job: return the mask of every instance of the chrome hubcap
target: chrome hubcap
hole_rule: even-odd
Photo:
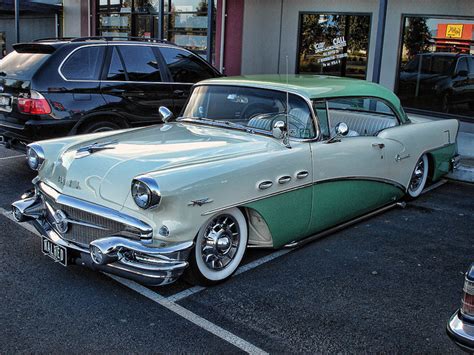
[[[423,180],[424,172],[425,171],[424,162],[422,158],[421,157],[419,161],[418,161],[411,178],[410,185],[410,190],[414,191],[418,189],[420,186]]]
[[[230,215],[221,215],[211,221],[207,226],[201,246],[202,259],[210,270],[220,270],[226,267],[233,259],[239,246],[240,240],[240,231],[236,220]]]

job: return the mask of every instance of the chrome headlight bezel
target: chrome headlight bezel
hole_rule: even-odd
[[[27,152],[26,157],[28,165],[32,170],[37,171],[40,169],[43,164],[45,159],[45,155],[43,150],[41,146],[35,143],[34,143],[27,145]]]
[[[160,189],[158,183],[150,176],[143,175],[137,177],[132,180],[131,187],[131,194],[134,201],[137,206],[142,209],[148,209],[157,207],[160,203],[162,198]]]

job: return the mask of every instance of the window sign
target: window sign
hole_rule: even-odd
[[[300,16],[300,30],[298,60],[298,73],[311,73],[353,77],[358,78],[365,79],[367,68],[367,56],[369,43],[370,21],[370,15],[359,15],[321,14],[307,13]]]
[[[474,52],[474,20],[451,18],[411,17],[404,17],[404,29],[402,35],[397,93],[405,107],[420,110],[465,116],[470,118],[474,117],[474,92],[471,88],[474,84],[474,68],[473,64]]]

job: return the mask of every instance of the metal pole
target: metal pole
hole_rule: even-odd
[[[19,5],[19,1],[21,0],[14,0],[15,14],[15,37],[16,43],[18,43],[20,42],[19,21],[19,10],[20,12]]]
[[[221,32],[220,51],[219,66],[219,70],[223,75],[224,73],[224,68],[225,70],[224,63],[224,58],[225,42],[225,38],[226,22],[225,24],[226,18],[226,0],[222,0],[221,3],[222,8],[221,13]]]
[[[207,50],[206,54],[207,58],[207,61],[212,64],[212,53],[213,33],[213,15],[214,1],[212,0],[208,0],[208,9],[207,14],[208,18],[207,39]]]
[[[378,83],[380,82],[380,76],[381,70],[383,49],[385,28],[386,22],[386,17],[388,4],[388,0],[379,0],[378,24],[377,26],[376,41],[375,52],[373,73],[372,77],[372,81]]]

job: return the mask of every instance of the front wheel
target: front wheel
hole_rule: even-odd
[[[190,256],[189,265],[185,275],[186,280],[193,284],[210,286],[219,283],[227,279],[235,272],[243,258],[246,249],[248,237],[248,232],[246,220],[240,209],[232,208],[227,210],[220,212],[209,219],[200,229],[197,236],[194,249]]]
[[[425,186],[427,180],[428,174],[428,158],[426,154],[425,154],[420,157],[417,163],[411,177],[410,183],[408,189],[408,193],[410,198],[415,198],[419,196],[423,190]]]

